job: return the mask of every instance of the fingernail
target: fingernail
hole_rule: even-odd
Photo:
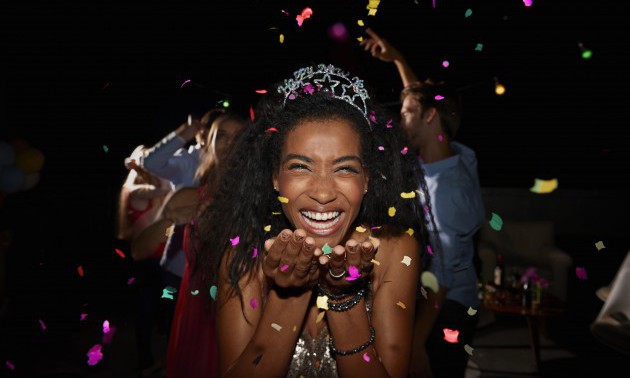
[[[281,235],[281,239],[284,241],[288,241],[290,238],[290,236],[288,232],[283,232]]]

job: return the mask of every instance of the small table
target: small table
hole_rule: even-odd
[[[535,309],[531,307],[525,307],[517,303],[510,301],[503,303],[492,300],[484,300],[483,306],[497,314],[503,314],[520,316],[524,316],[527,320],[530,336],[532,350],[537,370],[540,370],[540,324],[546,320],[546,318],[560,316],[565,313],[565,305],[559,299],[555,298],[548,294],[543,300]]]

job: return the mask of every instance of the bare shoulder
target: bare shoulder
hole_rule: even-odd
[[[407,232],[400,235],[383,237],[379,237],[380,244],[376,255],[376,259],[383,264],[388,264],[393,261],[400,262],[405,256],[409,256],[411,258],[418,255],[419,249],[420,247],[415,237],[411,236]]]

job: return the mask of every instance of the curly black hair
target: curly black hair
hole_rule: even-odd
[[[219,185],[214,191],[211,205],[204,209],[195,221],[196,231],[192,235],[195,239],[193,271],[203,275],[209,285],[217,280],[220,260],[228,251],[233,254],[229,264],[229,279],[234,290],[240,295],[238,281],[246,275],[252,273],[261,261],[265,240],[276,235],[284,228],[293,228],[283,213],[272,183],[272,176],[279,168],[282,145],[289,133],[303,121],[341,119],[349,122],[359,134],[362,158],[370,177],[368,190],[353,226],[381,227],[372,231],[376,237],[399,235],[411,229],[421,247],[418,252],[424,271],[432,259],[428,252],[429,238],[426,222],[427,218],[418,194],[411,198],[402,198],[401,192],[428,193],[421,168],[412,154],[406,154],[406,137],[386,108],[368,99],[369,114],[365,115],[355,107],[323,90],[301,94],[294,99],[288,100],[277,89],[280,83],[276,83],[258,103],[254,111],[255,117],[239,136]],[[396,213],[393,217],[388,214],[389,207],[395,207]],[[236,237],[240,238],[235,246],[232,242]],[[270,232],[264,229],[270,225]]]

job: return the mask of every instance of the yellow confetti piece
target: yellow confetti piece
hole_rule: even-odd
[[[376,245],[377,242],[380,246],[380,243],[378,239],[372,236],[369,236],[369,240],[373,243],[372,244]]]
[[[534,186],[530,188],[530,191],[535,193],[542,194],[549,193],[557,189],[558,185],[558,181],[556,178],[549,180],[544,180],[536,178],[535,181]]]
[[[368,14],[368,16],[375,16],[377,12],[377,9],[369,9]]]
[[[375,9],[379,6],[380,2],[380,0],[368,0],[368,4],[366,8],[367,9]]]
[[[388,214],[390,217],[394,217],[396,213],[396,208],[394,207],[390,207],[388,210]]]
[[[271,326],[273,328],[277,331],[279,332],[282,328],[282,326],[281,326],[276,323],[272,323]]]
[[[293,332],[296,332],[297,331],[297,327],[295,324],[292,329]]]
[[[364,24],[363,20],[359,19],[357,22],[358,25],[360,26],[364,26]]]
[[[429,271],[426,271],[422,273],[421,278],[422,285],[427,287],[431,289],[435,293],[437,293],[439,289],[439,285],[436,277],[433,273]]]
[[[598,251],[604,248],[605,248],[603,241],[599,241],[595,243],[595,247],[599,250]]]
[[[324,295],[325,296],[318,296],[316,301],[317,307],[318,308],[323,310],[327,310],[329,309],[328,304],[328,297]]]
[[[477,310],[472,308],[473,307],[469,307],[467,313],[469,314],[467,315],[474,316],[477,312]]]
[[[279,38],[279,42],[282,44],[283,43],[285,38],[284,35],[285,34],[280,34]]]
[[[282,213],[280,212],[272,212],[272,215],[279,215]]]
[[[323,318],[325,314],[325,311],[323,311],[319,313],[316,319],[316,323],[319,323]]]
[[[408,256],[404,256],[403,260],[400,262],[408,266],[410,265],[412,259]]]
[[[411,236],[413,236],[414,232],[415,231],[411,228],[410,228],[405,232]]]
[[[360,42],[364,41],[363,40],[363,37],[361,36],[356,39]]]
[[[285,197],[279,196],[277,197],[280,202],[283,203],[288,203],[289,201],[289,199]]]
[[[395,304],[397,305],[403,309],[406,309],[406,305],[401,301],[399,301]]]
[[[474,348],[467,344],[463,346],[465,347],[464,348],[467,353],[471,356],[473,355]]]
[[[264,229],[267,233],[268,232],[271,230],[271,225],[268,225],[264,227]]]
[[[412,192],[402,192],[400,195],[401,197],[406,199],[415,198],[416,195],[414,191],[410,191]]]
[[[356,232],[357,231],[361,233],[365,232],[366,230],[367,232],[367,229],[361,226],[357,226],[356,228]]]
[[[165,231],[165,235],[166,237],[170,236],[171,233],[173,229],[174,225],[172,225],[168,227]]]
[[[380,266],[380,262],[374,259],[372,259],[371,262],[372,263],[376,265]]]

